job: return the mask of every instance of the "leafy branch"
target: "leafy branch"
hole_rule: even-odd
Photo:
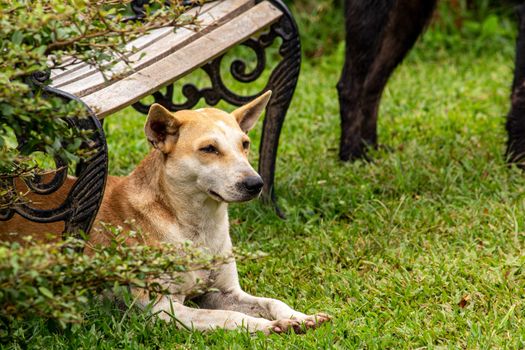
[[[261,253],[250,253],[239,251],[226,255],[210,255],[188,243],[179,245],[164,244],[156,247],[151,246],[126,244],[127,240],[137,233],[131,232],[123,233],[122,229],[111,227],[111,244],[95,247],[81,240],[71,239],[56,243],[41,244],[27,236],[24,244],[0,242],[0,307],[2,314],[0,320],[9,323],[15,320],[22,320],[34,317],[52,318],[63,324],[82,322],[83,313],[93,298],[108,290],[119,291],[121,287],[138,289],[148,293],[153,300],[159,295],[180,293],[181,274],[198,270],[213,270],[235,258],[239,260],[253,259],[261,257]],[[205,287],[196,285],[192,292],[203,291]],[[89,254],[78,253],[84,249],[90,250]]]

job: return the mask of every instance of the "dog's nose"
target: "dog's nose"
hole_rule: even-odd
[[[256,194],[260,192],[264,184],[263,181],[260,176],[249,176],[245,178],[244,178],[242,182],[241,183],[242,187],[250,194]]]

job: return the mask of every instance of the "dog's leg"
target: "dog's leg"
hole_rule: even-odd
[[[377,143],[377,116],[381,95],[390,76],[396,67],[401,62],[429,21],[437,0],[422,1],[418,0],[405,0],[374,2],[364,2],[356,0],[347,0],[345,12],[346,20],[346,42],[345,61],[341,78],[338,84],[342,131],[340,147],[340,160],[348,160],[365,156],[366,147],[375,147]]]
[[[389,78],[395,69],[402,61],[414,44],[428,23],[434,10],[437,0],[428,0],[424,1],[416,0],[398,0],[390,16],[385,34],[381,42],[381,46],[378,54],[374,60],[370,71],[365,82],[361,100],[361,112],[363,116],[361,135],[364,144],[371,146],[377,146],[377,122],[378,112],[381,96]]]
[[[219,291],[207,293],[193,300],[202,308],[235,311],[255,317],[263,317],[264,319],[276,321],[293,319],[296,322],[294,328],[297,333],[303,330],[302,325],[306,328],[313,328],[331,319],[329,316],[324,314],[306,315],[291,308],[283,302],[275,299],[258,297],[253,296],[243,291],[240,287],[238,279],[236,264],[233,262],[222,266],[215,274],[213,278],[215,282],[213,286]]]
[[[152,307],[152,312],[162,319],[175,322],[176,326],[201,331],[207,331],[220,328],[231,330],[244,328],[251,332],[261,331],[266,334],[275,333],[282,333],[300,329],[300,324],[297,320],[289,319],[270,320],[259,317],[254,317],[237,311],[202,309],[197,309],[185,306],[177,299],[164,296]]]
[[[299,323],[293,329],[297,332],[303,331],[302,327],[306,329],[315,328],[331,319],[327,314],[321,313],[313,315],[307,315],[293,309],[283,302],[276,299],[253,296],[243,291],[239,288],[233,288],[232,290],[207,293],[197,300],[199,306],[211,309],[230,310],[240,312],[255,317],[261,317],[271,320],[280,320],[293,319]]]
[[[341,124],[340,159],[344,161],[364,156],[364,147],[361,136],[361,130],[363,118],[360,108],[361,93],[369,71],[380,49],[385,27],[391,12],[395,4],[395,0],[375,0],[371,1],[347,0],[345,4],[345,18],[346,36],[345,59],[341,76],[337,86],[339,96]]]
[[[511,108],[507,116],[506,128],[508,133],[508,137],[506,153],[507,160],[512,163],[515,163],[522,168],[525,168],[525,78],[525,5],[521,5],[518,10],[519,24],[519,30],[516,47],[516,52],[514,78],[512,89],[511,103]]]

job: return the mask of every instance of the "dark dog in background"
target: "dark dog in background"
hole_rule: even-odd
[[[525,168],[525,4],[518,7],[519,30],[516,47],[516,53],[514,75],[512,87],[511,104],[511,108],[507,116],[506,129],[508,133],[507,149],[506,154],[509,162],[515,163],[522,168]]]
[[[390,76],[412,47],[431,19],[438,0],[345,0],[346,41],[345,60],[341,77],[337,86],[339,94],[341,125],[342,130],[339,155],[341,160],[346,161],[358,158],[366,158],[366,148],[377,146],[377,122],[379,105],[382,93]],[[506,154],[509,161],[519,163],[525,161],[525,5],[521,5],[518,12],[520,18],[516,54],[516,61],[512,91],[512,106],[507,118],[508,141]]]

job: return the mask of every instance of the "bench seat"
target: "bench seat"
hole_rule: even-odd
[[[132,62],[128,65],[121,60],[103,74],[95,67],[84,63],[69,66],[67,70],[55,70],[51,72],[52,87],[77,96],[92,109],[98,118],[103,118],[132,104],[186,75],[277,21],[284,14],[267,0],[256,4],[254,0],[228,0],[226,1],[216,1],[190,10],[185,15],[196,16],[196,24],[189,28],[179,28],[175,30],[171,27],[161,28],[131,42],[128,47],[134,47],[134,52],[127,58]]]

